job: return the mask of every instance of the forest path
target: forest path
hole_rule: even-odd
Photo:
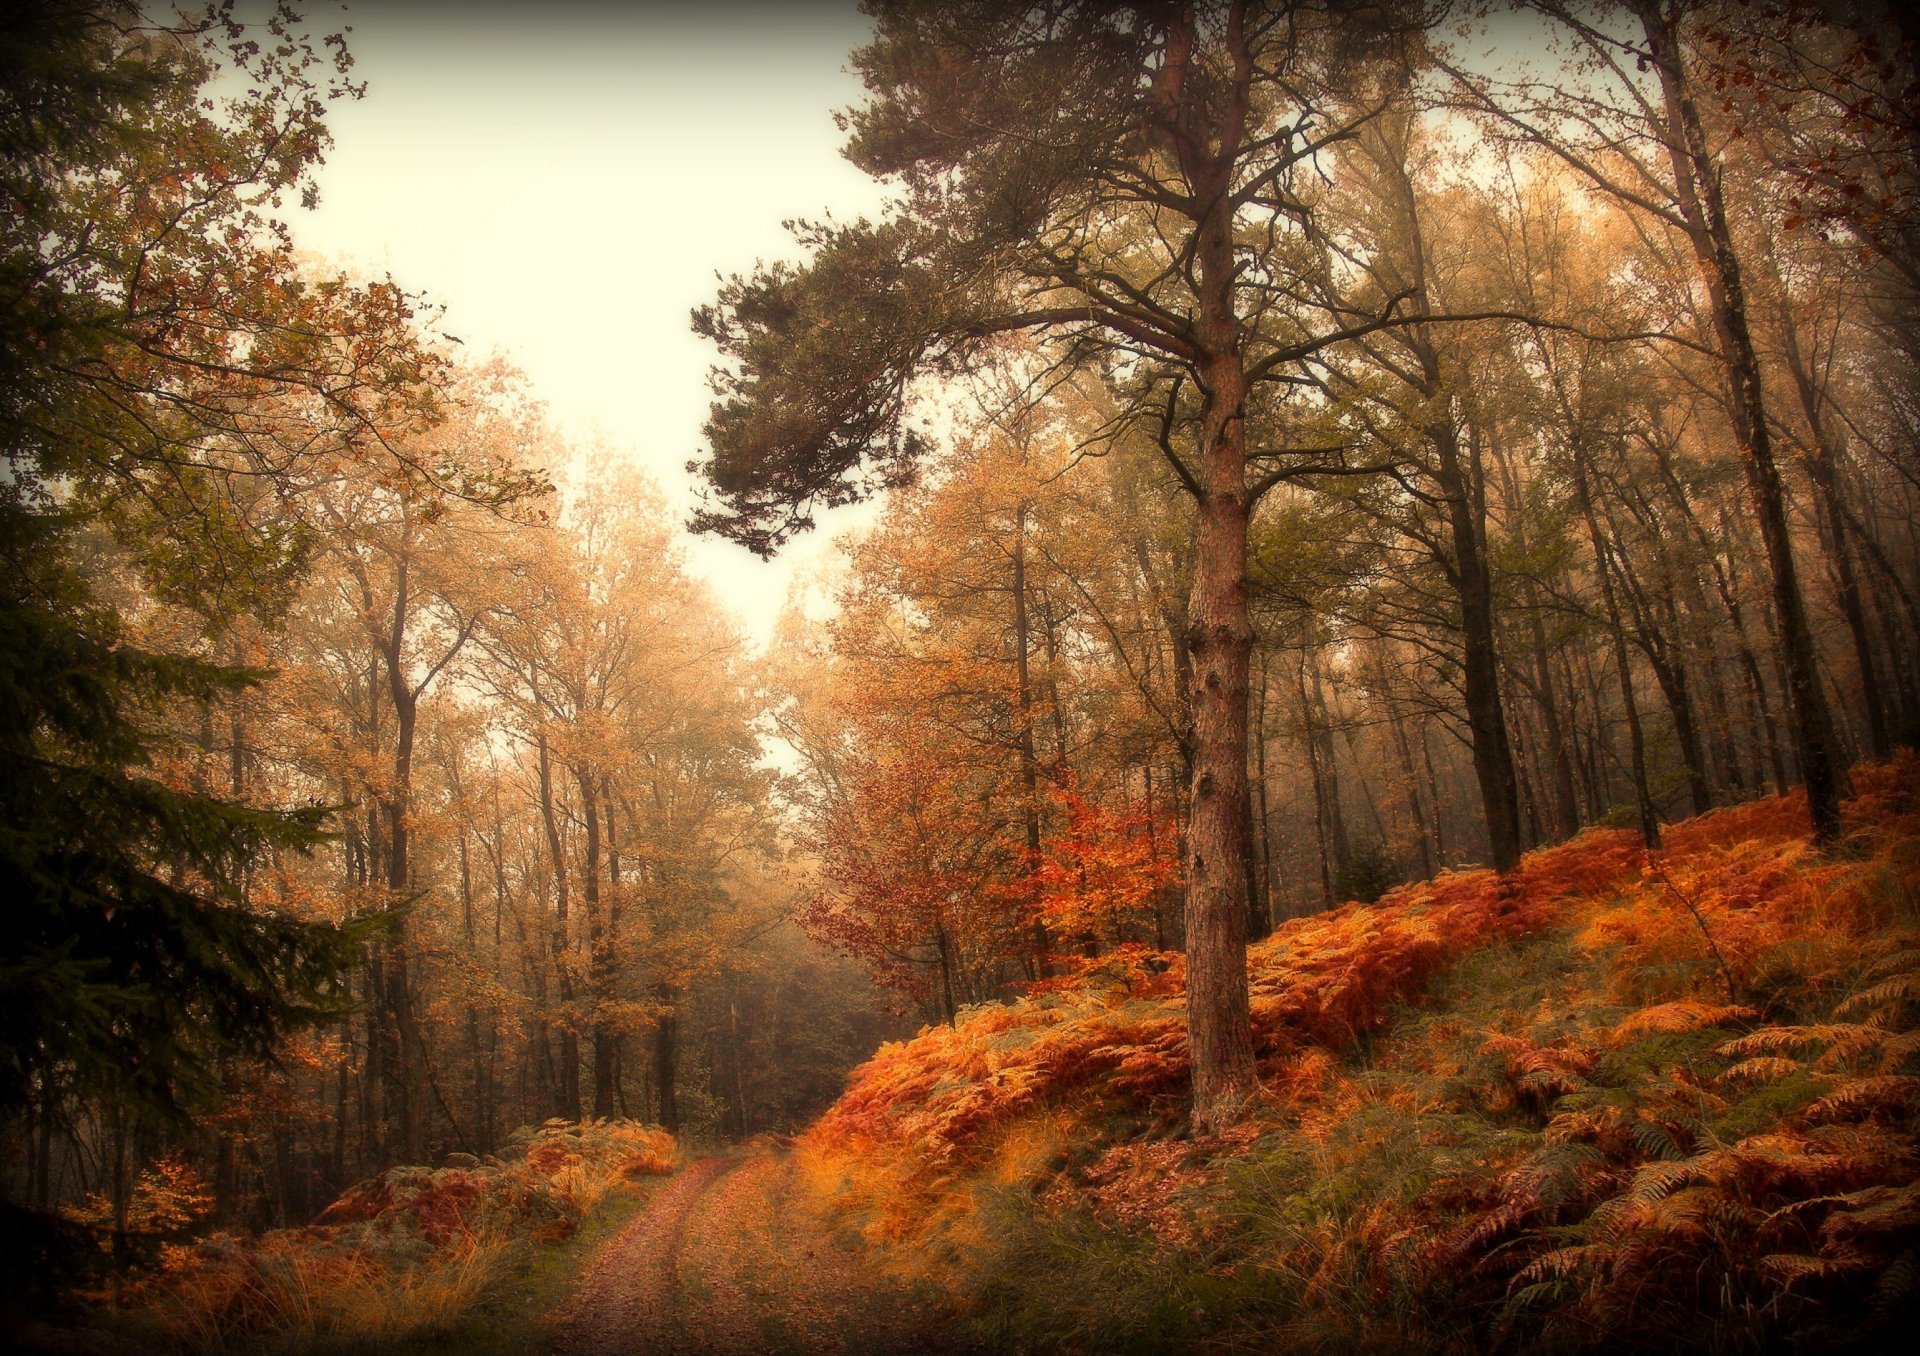
[[[967,1349],[930,1305],[905,1286],[882,1275],[874,1260],[832,1230],[786,1154],[762,1153],[697,1161],[668,1182],[641,1215],[592,1259],[576,1296],[554,1316],[557,1350],[570,1356],[730,1356],[764,1352],[819,1356],[956,1356]]]

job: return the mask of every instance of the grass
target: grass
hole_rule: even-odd
[[[399,1356],[515,1356],[545,1350],[551,1342],[546,1318],[567,1302],[578,1287],[594,1254],[630,1224],[667,1179],[650,1178],[626,1182],[608,1191],[585,1216],[574,1236],[555,1244],[519,1240],[511,1247],[492,1283],[471,1303],[435,1329],[414,1332],[400,1342],[333,1348],[341,1356],[357,1356],[361,1352],[389,1352]]]

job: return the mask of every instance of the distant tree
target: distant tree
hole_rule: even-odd
[[[1774,448],[1774,412],[1766,400],[1750,295],[1750,260],[1736,234],[1735,205],[1728,195],[1723,153],[1737,130],[1712,121],[1714,72],[1701,61],[1699,7],[1672,0],[1622,0],[1600,8],[1537,0],[1572,54],[1555,83],[1480,78],[1449,67],[1463,100],[1504,133],[1547,149],[1593,189],[1685,244],[1707,301],[1708,332],[1697,344],[1718,359],[1728,421],[1746,465],[1750,494],[1766,551],[1793,731],[1817,840],[1830,843],[1840,833],[1840,773],[1790,526],[1783,475]]]

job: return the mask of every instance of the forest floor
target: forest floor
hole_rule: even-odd
[[[709,1356],[769,1352],[805,1356],[871,1352],[876,1356],[955,1356],[969,1348],[929,1298],[886,1276],[859,1243],[834,1228],[797,1176],[796,1164],[784,1151],[698,1160],[666,1183],[634,1221],[595,1255],[571,1300],[552,1316],[557,1350],[567,1356]]]

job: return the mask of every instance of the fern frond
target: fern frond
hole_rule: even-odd
[[[1852,995],[1836,1006],[1834,1010],[1836,1016],[1877,1009],[1901,1002],[1920,999],[1920,969],[1899,974]]]
[[[1544,1211],[1552,1214],[1580,1195],[1583,1178],[1588,1170],[1606,1164],[1606,1155],[1592,1145],[1584,1142],[1564,1140],[1550,1143],[1535,1153],[1512,1175],[1515,1185]]]
[[[1851,1055],[1879,1044],[1887,1034],[1882,1028],[1863,1023],[1825,1023],[1805,1026],[1770,1026],[1724,1043],[1715,1049],[1717,1053],[1731,1057],[1777,1055],[1784,1051],[1825,1052],[1829,1054]]]
[[[1887,1038],[1881,1045],[1881,1062],[1883,1068],[1890,1071],[1904,1065],[1920,1051],[1920,1029],[1912,1029]]]
[[[1640,1009],[1616,1024],[1610,1035],[1618,1043],[1650,1033],[1681,1033],[1735,1022],[1752,1020],[1759,1015],[1754,1009],[1741,1005],[1715,1005],[1692,1000],[1682,1000]]]
[[[1822,1279],[1857,1269],[1826,1257],[1803,1254],[1770,1254],[1759,1259],[1761,1268],[1780,1280],[1783,1286],[1790,1288],[1795,1282],[1812,1277]]]
[[[1532,1094],[1541,1102],[1548,1102],[1558,1097],[1583,1091],[1591,1086],[1583,1078],[1564,1069],[1543,1067],[1527,1070],[1516,1082],[1516,1086]]]
[[[1831,1237],[1850,1237],[1862,1234],[1883,1234],[1911,1230],[1920,1225],[1920,1182],[1897,1188],[1879,1184],[1831,1199],[1847,1207],[1835,1211],[1822,1226],[1822,1232]]]
[[[1637,1148],[1649,1159],[1670,1162],[1679,1161],[1687,1157],[1687,1151],[1676,1139],[1666,1126],[1655,1120],[1642,1118],[1633,1121],[1629,1132]]]
[[[1539,1283],[1565,1283],[1583,1271],[1601,1250],[1590,1244],[1584,1244],[1555,1249],[1541,1255],[1519,1271],[1514,1278],[1514,1285],[1529,1286]]]
[[[1899,971],[1920,972],[1920,947],[1910,946],[1891,952],[1872,963],[1865,972],[1868,977],[1875,978],[1892,974]],[[1904,934],[1910,941],[1912,934]]]
[[[1780,1056],[1756,1056],[1732,1065],[1718,1076],[1717,1082],[1751,1081],[1758,1082],[1776,1082],[1802,1070],[1804,1066],[1800,1061]]]
[[[1642,1207],[1631,1194],[1623,1194],[1601,1202],[1588,1216],[1585,1224],[1595,1244],[1612,1247],[1631,1233],[1642,1213]]]
[[[1869,1114],[1874,1111],[1904,1109],[1920,1101],[1920,1077],[1891,1074],[1849,1079],[1807,1107],[1807,1114],[1817,1120]]]
[[[1680,1161],[1662,1161],[1648,1164],[1636,1171],[1629,1192],[1631,1199],[1642,1204],[1650,1204],[1664,1199],[1683,1187],[1706,1176],[1698,1159],[1685,1159]]]

